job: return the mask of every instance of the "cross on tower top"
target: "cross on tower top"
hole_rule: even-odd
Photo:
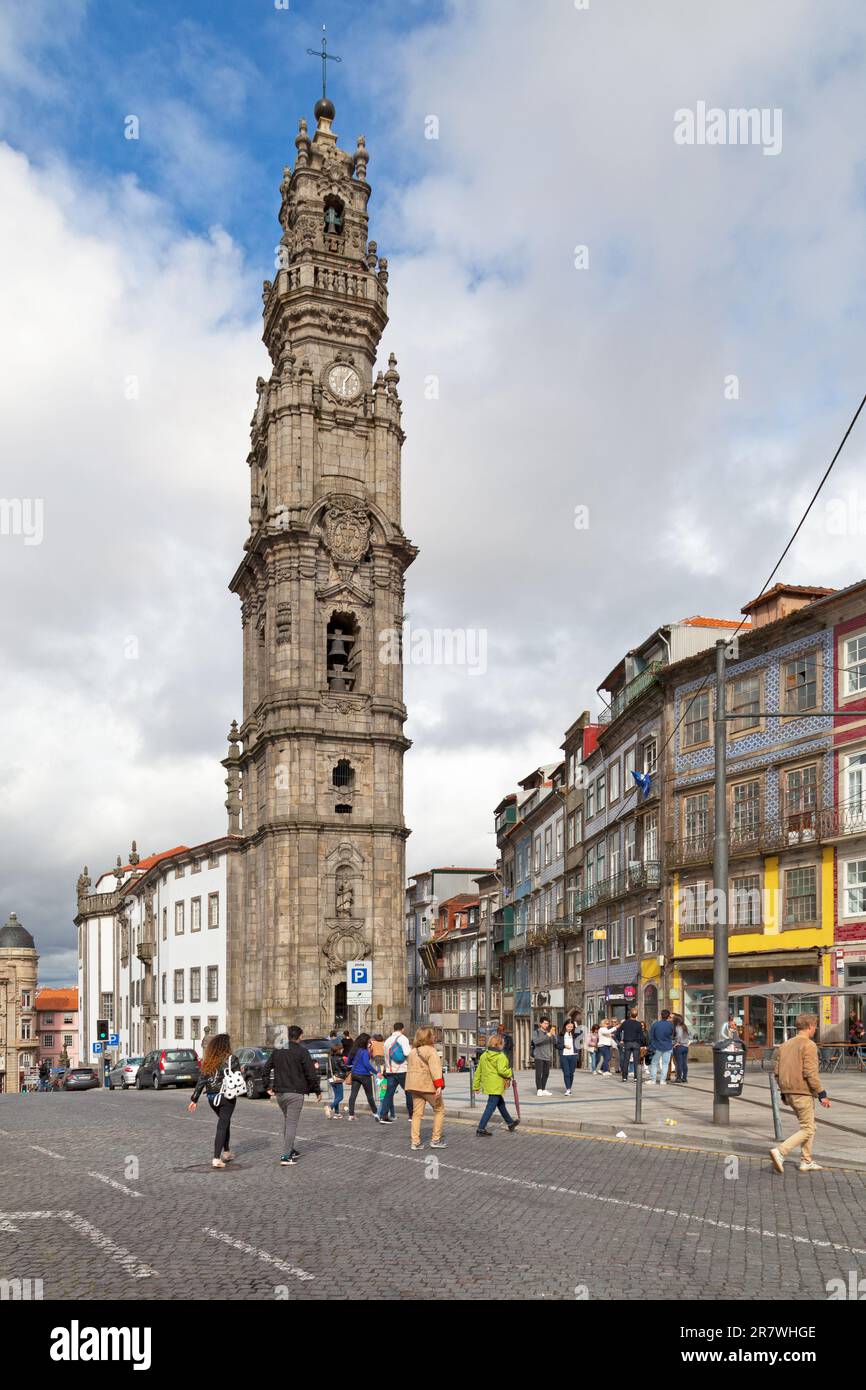
[[[321,58],[322,64],[322,99],[327,101],[326,86],[326,65],[327,61],[334,61],[339,63],[343,60],[338,55],[327,53],[326,26],[323,24],[322,45],[321,50],[307,49],[307,55]]]

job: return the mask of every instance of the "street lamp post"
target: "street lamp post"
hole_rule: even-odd
[[[726,748],[727,732],[725,714],[725,665],[727,641],[720,638],[716,643],[716,703],[714,733],[714,773],[715,777],[713,879],[714,893],[713,968],[714,1024],[715,1039],[720,1041],[728,1016],[729,963],[728,956],[728,821],[726,787]],[[713,1111],[713,1124],[726,1126],[730,1123],[729,1098],[716,1095],[714,1086]]]

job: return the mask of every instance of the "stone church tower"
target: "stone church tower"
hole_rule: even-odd
[[[232,857],[229,890],[229,1027],[237,1043],[264,1043],[280,1025],[299,1023],[311,1037],[345,1020],[345,962],[367,956],[373,963],[373,1003],[363,1019],[372,1032],[406,1013],[403,907],[405,844],[402,767],[405,749],[401,641],[405,570],[417,553],[401,529],[401,404],[394,356],[385,371],[375,371],[376,350],[387,319],[387,263],[368,236],[368,153],[362,136],[352,154],[339,149],[332,128],[335,107],[325,97],[317,103],[314,136],[301,119],[294,168],[283,171],[278,274],[263,286],[263,337],[273,365],[268,381],[259,378],[249,457],[251,510],[244,557],[229,586],[240,597],[243,634],[243,722],[230,732],[227,772],[229,832],[240,836],[240,852]]]

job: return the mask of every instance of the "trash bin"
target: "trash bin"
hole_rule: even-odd
[[[745,1048],[739,1040],[732,1038],[716,1042],[713,1046],[714,1091],[717,1097],[737,1097],[741,1095],[744,1082]]]

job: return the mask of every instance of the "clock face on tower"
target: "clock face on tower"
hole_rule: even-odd
[[[343,401],[352,401],[360,394],[361,382],[358,372],[351,366],[338,363],[330,368],[327,374],[327,380],[328,388],[334,396]]]

